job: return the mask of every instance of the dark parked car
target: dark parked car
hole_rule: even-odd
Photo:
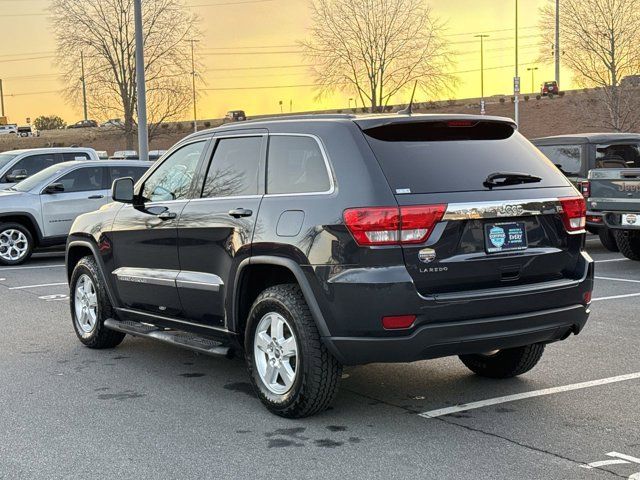
[[[379,362],[408,362],[457,354],[475,374],[503,379],[528,372],[541,359],[545,345],[581,332],[588,318],[593,284],[593,262],[584,251],[585,199],[545,157],[517,132],[513,121],[494,117],[429,115],[400,115],[357,118],[346,115],[292,117],[229,125],[191,135],[168,152],[135,186],[130,178],[114,182],[114,204],[76,219],[66,250],[73,326],[81,342],[91,348],[116,347],[127,334],[152,338],[215,356],[243,350],[256,393],[269,410],[284,417],[303,417],[326,409],[334,398],[343,366]]]
[[[247,120],[245,112],[242,110],[233,110],[226,113],[224,120],[223,119],[224,123],[241,122]]]
[[[67,126],[67,129],[92,128],[98,127],[98,123],[94,120],[82,120]]]
[[[640,168],[640,134],[610,133],[590,133],[582,134],[555,136],[535,139],[532,141],[577,187],[584,195],[587,200],[587,206],[590,206],[590,190],[587,178],[591,170],[605,168]],[[605,225],[601,212],[588,209],[587,216],[587,229],[592,233],[599,235],[602,243],[606,248],[612,251],[619,251],[613,232]]]
[[[556,81],[548,81],[543,84],[541,90],[541,95],[544,96],[552,96],[560,94],[559,87]]]

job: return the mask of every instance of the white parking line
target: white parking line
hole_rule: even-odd
[[[635,297],[639,297],[640,293],[634,293],[630,294],[626,294],[610,296],[605,297],[593,298],[592,301],[593,302],[601,301],[618,299]]]
[[[427,418],[435,418],[455,413],[462,412],[494,405],[526,399],[587,388],[625,381],[640,379],[640,372],[591,381],[527,392],[505,396],[439,409],[428,411],[418,415]]]
[[[0,268],[0,271],[6,271],[23,270],[32,269],[53,268],[58,268],[66,266],[63,264],[55,264],[53,265],[29,266],[15,267],[8,267]]]
[[[616,281],[625,282],[636,283],[640,283],[640,280],[626,279],[621,278],[609,277],[596,276],[595,279],[602,280]]]
[[[60,286],[66,286],[69,284],[66,282],[62,283],[51,283],[47,284],[31,285],[14,287],[10,287],[9,290],[20,290],[37,288],[41,287]]]
[[[625,258],[617,258],[613,259],[597,260],[596,259],[595,263],[606,263],[615,262],[630,261],[629,259]]]

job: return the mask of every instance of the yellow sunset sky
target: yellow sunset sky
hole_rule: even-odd
[[[310,19],[308,0],[265,0],[249,3],[245,0],[186,0],[187,5],[202,18],[203,38],[199,45],[204,71],[199,72],[203,80],[200,90],[198,118],[218,118],[231,109],[244,109],[249,116],[279,112],[281,99],[287,112],[292,102],[293,111],[347,108],[351,94],[340,93],[316,102],[311,77],[298,50],[297,41],[306,38]],[[50,0],[0,0],[0,78],[4,79],[5,109],[11,123],[24,123],[27,117],[34,118],[40,115],[59,114],[69,123],[81,119],[81,106],[68,104],[59,92],[65,83],[54,63],[55,43],[48,18]],[[447,23],[446,38],[456,52],[456,66],[452,69],[458,76],[460,84],[455,93],[454,98],[478,97],[480,93],[480,65],[479,44],[473,34],[486,33],[490,35],[485,44],[485,95],[508,94],[512,91],[512,78],[514,74],[514,0],[425,0],[439,18]],[[551,0],[520,0],[520,66],[523,92],[531,91],[531,73],[526,71],[539,55],[538,8]],[[537,64],[535,88],[543,81],[553,79],[553,64]],[[562,88],[571,88],[571,74],[563,69]],[[417,95],[417,101],[431,100],[423,95]],[[551,58],[551,45],[546,50]]]

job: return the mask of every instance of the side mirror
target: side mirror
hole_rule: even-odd
[[[134,182],[133,178],[129,177],[116,179],[113,183],[112,188],[112,199],[117,202],[129,204],[133,204],[135,195],[134,190]]]
[[[65,191],[64,185],[61,183],[52,183],[45,188],[44,191],[45,194],[54,194],[61,193]]]
[[[28,178],[28,174],[27,170],[22,169],[18,169],[13,171],[9,174],[7,175],[6,176],[7,181],[12,182],[12,183],[19,182],[27,178]]]

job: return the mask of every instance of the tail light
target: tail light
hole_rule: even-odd
[[[584,198],[588,198],[591,196],[590,183],[589,181],[583,181],[578,183],[578,187]]]
[[[429,237],[435,226],[442,218],[447,207],[444,203],[436,205],[392,207],[354,208],[345,210],[344,215],[345,224],[358,244],[362,246],[372,246],[414,244],[424,243]]]
[[[583,231],[586,225],[586,203],[584,197],[568,197],[559,199],[562,207],[562,219],[567,232],[571,233],[575,233]]]

